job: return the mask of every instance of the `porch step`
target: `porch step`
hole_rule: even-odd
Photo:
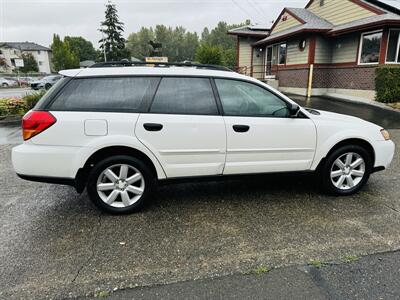
[[[274,78],[272,79],[273,78],[269,79],[271,78],[265,78],[265,83],[270,86],[276,89],[280,88],[279,87],[279,80],[278,80]]]

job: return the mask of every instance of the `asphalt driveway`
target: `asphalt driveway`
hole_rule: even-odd
[[[233,274],[247,273],[262,266],[268,268],[307,263],[311,259],[326,261],[340,261],[346,256],[357,256],[400,249],[400,159],[397,153],[390,169],[373,175],[368,184],[359,194],[349,197],[331,197],[320,193],[312,176],[261,176],[249,179],[175,184],[160,186],[151,201],[142,212],[127,216],[112,216],[101,214],[88,200],[86,194],[79,195],[70,187],[43,184],[20,180],[14,173],[10,161],[10,151],[14,142],[18,142],[15,129],[8,128],[2,141],[8,143],[0,146],[0,281],[0,298],[60,298],[89,295],[100,295],[104,292],[131,287],[146,286]],[[400,129],[389,130],[396,144],[400,147]]]

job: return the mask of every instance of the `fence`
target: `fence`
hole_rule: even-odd
[[[234,69],[237,73],[245,75],[250,76],[259,80],[263,81],[267,78],[265,77],[271,75],[271,67],[272,66],[263,64],[264,65],[259,65],[245,66],[235,67]]]

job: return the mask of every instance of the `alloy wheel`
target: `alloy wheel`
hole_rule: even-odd
[[[331,183],[337,188],[341,190],[346,190],[351,189],[357,186],[362,180],[365,174],[365,167],[366,165],[364,159],[357,153],[353,152],[349,152],[341,155],[333,162],[330,173]]]
[[[145,181],[143,176],[139,170],[134,167],[127,164],[115,164],[105,169],[99,176],[97,182],[97,192],[101,200],[112,207],[121,208],[130,206],[137,202],[141,197],[145,188]]]

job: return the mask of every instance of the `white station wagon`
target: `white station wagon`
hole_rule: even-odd
[[[29,180],[73,185],[79,193],[86,188],[90,198],[96,206],[110,213],[128,213],[138,210],[150,196],[153,185],[160,181],[175,178],[207,176],[306,171],[317,171],[324,187],[330,194],[349,195],[359,190],[367,181],[372,172],[387,168],[393,157],[395,147],[387,131],[381,127],[358,118],[339,114],[302,108],[286,96],[258,80],[215,66],[188,64],[156,64],[152,67],[123,62],[98,64],[91,68],[61,71],[63,76],[22,120],[24,143],[12,149],[12,161],[16,172],[21,178]]]

